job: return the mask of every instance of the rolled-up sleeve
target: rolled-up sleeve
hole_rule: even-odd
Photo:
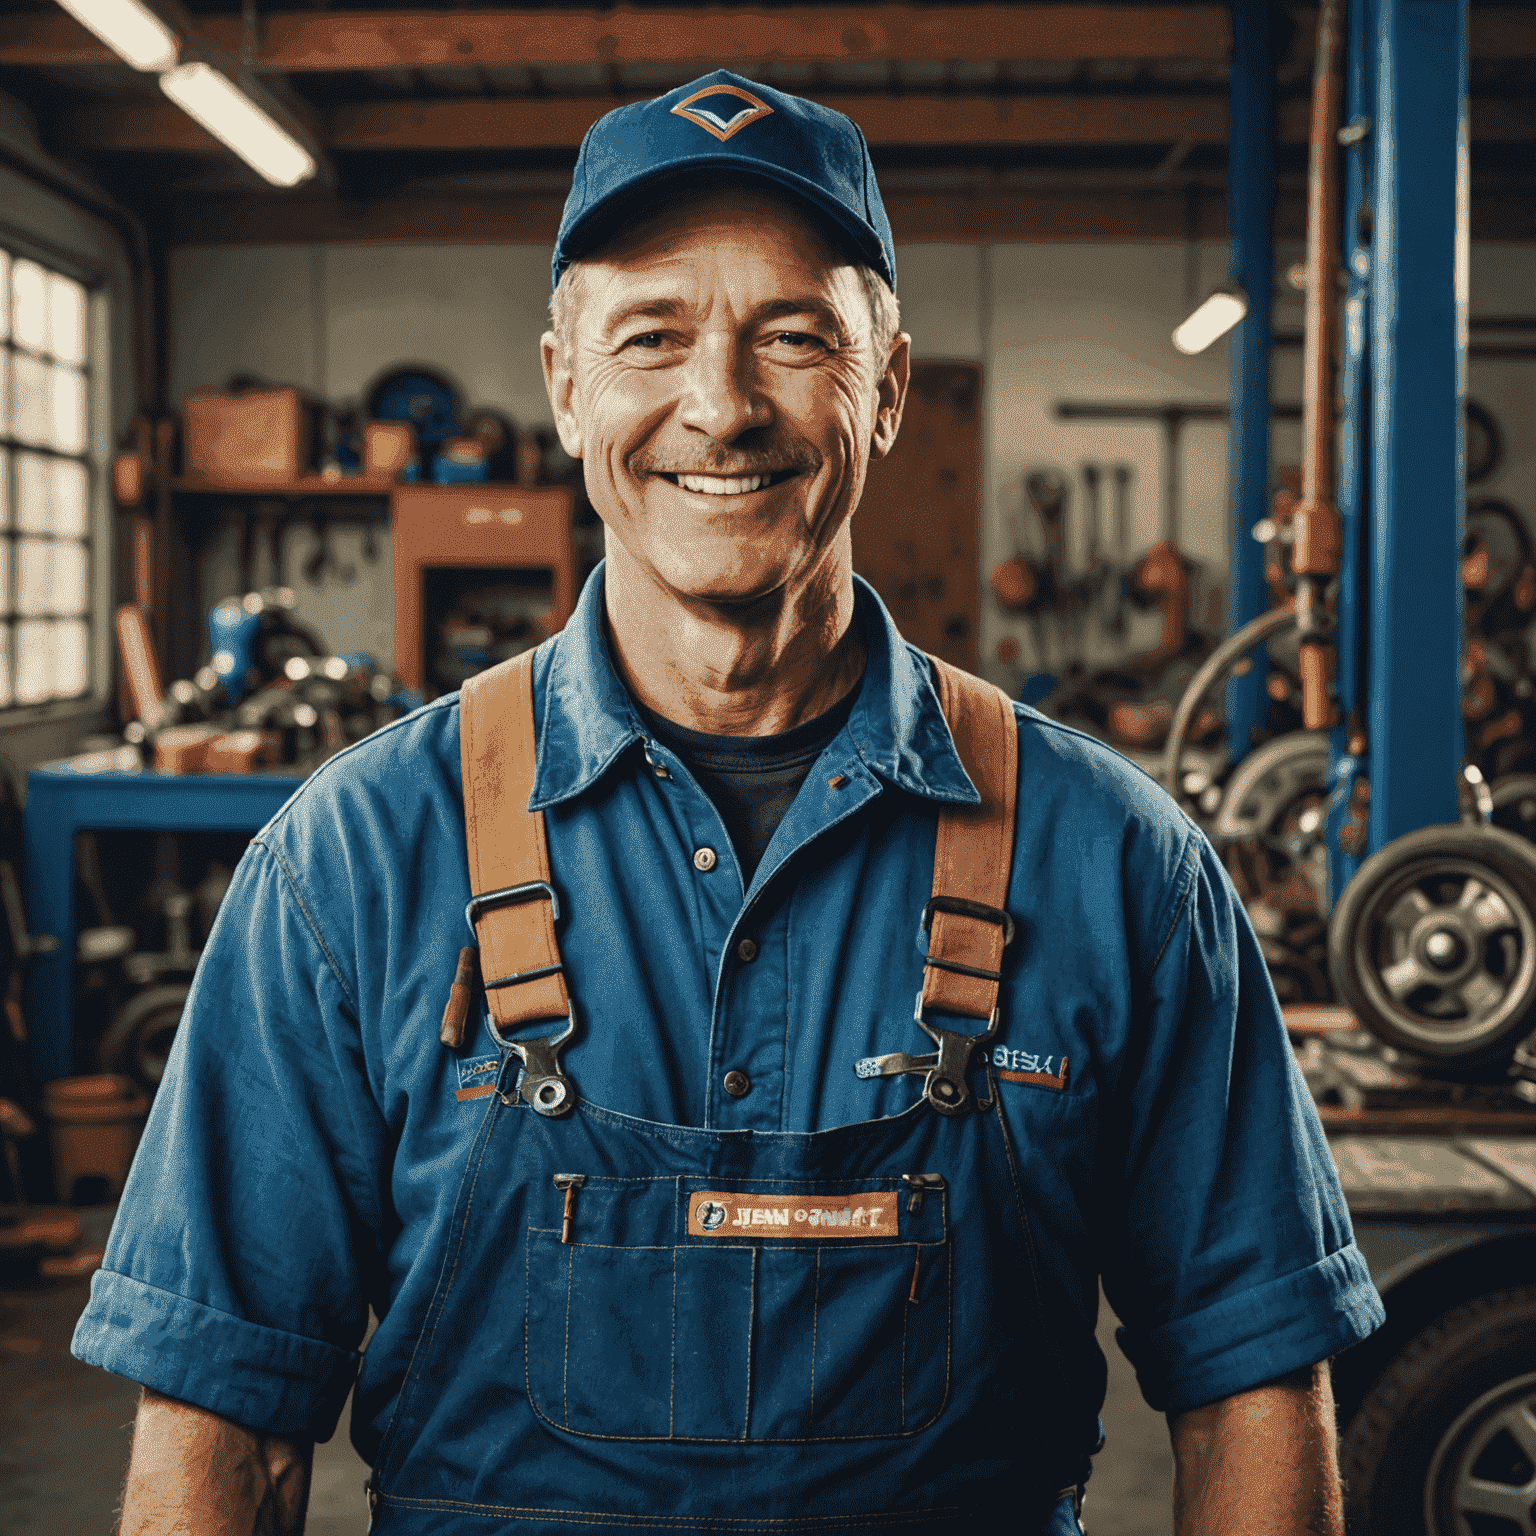
[[[1118,1336],[1150,1405],[1173,1414],[1231,1395],[1323,1359],[1365,1337],[1384,1320],[1383,1308],[1353,1237],[1349,1216],[1317,1114],[1296,1063],[1261,952],[1239,899],[1208,840],[1192,830],[1143,997],[1138,998],[1134,1061],[1128,1061],[1117,1093],[1119,1134],[1107,1143],[1107,1183],[1118,1195],[1106,1202],[1103,1277],[1107,1297],[1123,1325]]]
[[[387,1130],[369,1089],[351,992],[300,894],[277,857],[258,842],[244,856],[208,942],[84,1313],[71,1346],[76,1357],[263,1432],[323,1440],[331,1437],[357,1368],[383,1222],[381,1171],[388,1163]]]

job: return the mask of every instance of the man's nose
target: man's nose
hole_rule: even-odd
[[[751,348],[728,336],[707,335],[696,344],[688,361],[681,413],[682,422],[719,442],[731,442],[748,430],[762,426],[772,419],[771,407],[761,391]]]

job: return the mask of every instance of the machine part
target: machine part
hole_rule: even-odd
[[[1490,787],[1492,806],[1491,824],[1536,843],[1536,774],[1517,773],[1495,780]]]
[[[416,427],[418,444],[424,449],[434,448],[442,441],[459,435],[462,409],[460,392],[447,377],[434,369],[409,365],[388,371],[373,383],[366,395],[367,414],[371,419],[410,422]]]
[[[1277,608],[1259,616],[1224,641],[1206,658],[1187,685],[1176,708],[1165,745],[1159,780],[1177,795],[1177,774],[1200,706],[1217,681],[1251,651],[1274,635],[1296,626],[1296,611],[1291,608]]]
[[[470,412],[464,423],[464,436],[476,440],[483,449],[488,476],[491,481],[524,483],[519,475],[519,452],[522,438],[513,422],[502,413],[487,408]],[[537,483],[537,478],[526,483]]]
[[[99,1048],[101,1071],[124,1075],[153,1094],[163,1077],[172,1042],[190,991],[190,983],[154,984],[135,994],[115,1016]]]
[[[1312,955],[1273,937],[1260,937],[1259,946],[1278,1000],[1283,1006],[1331,1002],[1332,994],[1324,969]]]
[[[1468,504],[1461,571],[1468,631],[1487,637],[1526,629],[1536,611],[1536,548],[1519,510],[1499,498],[1485,497]]]
[[[1329,972],[1341,999],[1382,1042],[1442,1066],[1471,1067],[1505,1058],[1529,1030],[1528,1016],[1536,999],[1536,847],[1498,828],[1457,823],[1424,828],[1395,840],[1363,863],[1340,897],[1329,927]]]
[[[1270,740],[1254,750],[1237,766],[1226,786],[1222,802],[1209,831],[1214,842],[1253,836],[1261,837],[1273,834],[1285,815],[1302,797],[1326,791],[1331,755],[1328,737],[1321,733],[1295,732]]]
[[[1502,464],[1505,452],[1502,433],[1496,419],[1486,407],[1469,398],[1465,401],[1466,421],[1465,447],[1466,479],[1468,486],[1478,484],[1492,477]]]
[[[1536,1455],[1532,1454],[1536,1417],[1536,1288],[1522,1287],[1484,1293],[1444,1314],[1411,1340],[1378,1380],[1346,1428],[1340,1442],[1340,1463],[1346,1490],[1346,1519],[1354,1536],[1536,1536]]]

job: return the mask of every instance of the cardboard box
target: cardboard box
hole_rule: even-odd
[[[319,406],[293,387],[235,393],[219,390],[190,391],[182,405],[185,477],[234,486],[257,486],[290,483],[311,472]]]

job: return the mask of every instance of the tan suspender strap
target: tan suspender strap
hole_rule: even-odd
[[[1003,949],[1013,927],[1005,912],[1012,862],[1018,779],[1018,729],[1011,701],[997,688],[936,658],[932,659],[944,712],[964,767],[982,798],[978,806],[947,805],[940,815],[936,839],[933,899],[929,909],[929,949],[923,977],[922,1010],[987,1019],[997,1005]],[[944,909],[944,902],[976,904],[993,912],[992,917]]]
[[[528,811],[537,765],[531,650],[468,679],[460,693],[460,741],[468,862],[482,977],[492,1018],[503,1033],[534,1020],[565,1018],[569,1002],[555,934],[555,901],[549,886],[550,871],[543,813]],[[535,889],[498,901],[481,899],[529,885]]]

